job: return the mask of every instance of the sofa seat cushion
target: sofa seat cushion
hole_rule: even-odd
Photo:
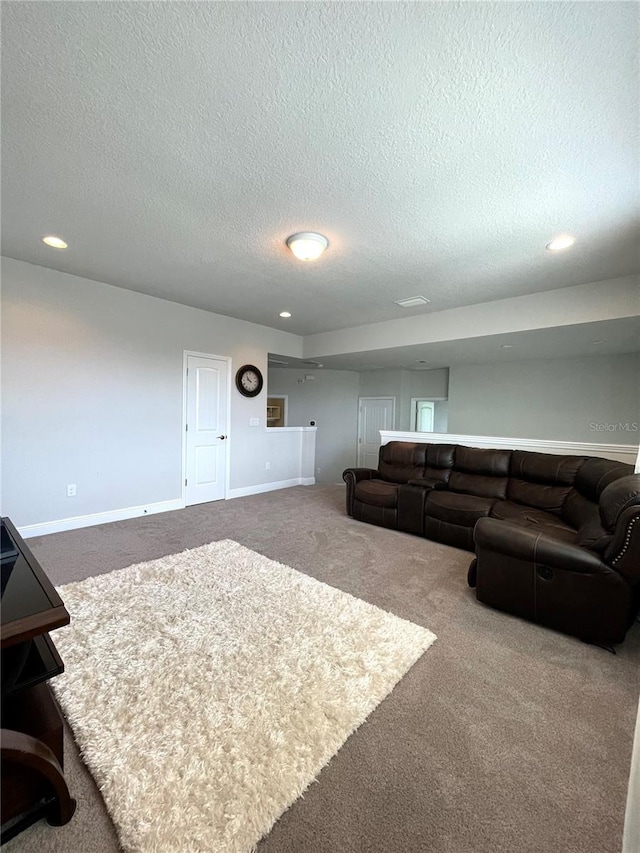
[[[577,531],[565,523],[557,516],[540,509],[508,501],[497,501],[491,509],[490,517],[494,518],[532,529],[560,540],[575,543],[577,538]]]
[[[397,506],[399,484],[386,482],[386,481],[375,479],[359,481],[355,487],[355,499],[372,506],[395,509]]]
[[[488,516],[496,499],[443,491],[431,491],[427,499],[425,513],[426,517],[453,524],[469,527],[473,527],[479,518]]]

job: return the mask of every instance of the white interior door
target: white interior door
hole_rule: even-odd
[[[185,462],[185,504],[189,505],[217,500],[225,498],[228,438],[227,434],[228,414],[229,362],[225,359],[188,355],[186,367],[186,414],[185,433],[186,439]]]
[[[418,432],[434,432],[434,423],[435,403],[432,401],[416,399],[414,402],[413,417],[412,416],[414,430]]]
[[[378,456],[381,441],[379,431],[394,429],[395,398],[371,398],[361,397],[359,403],[358,434],[358,466],[376,469],[378,465]]]

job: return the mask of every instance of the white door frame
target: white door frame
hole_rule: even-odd
[[[227,500],[230,489],[230,452],[229,448],[232,440],[230,426],[232,361],[231,357],[209,353],[183,350],[183,394],[182,417],[182,459],[181,482],[181,492],[182,506],[186,508],[186,488],[185,481],[186,477],[187,455],[186,427],[187,423],[187,370],[189,357],[196,357],[220,360],[227,363],[227,416],[225,430],[227,437],[227,443],[225,471],[225,492],[223,500]]]
[[[362,442],[361,443],[362,433],[362,405],[363,401],[388,400],[392,400],[392,418],[393,428],[395,431],[396,421],[396,397],[391,395],[385,396],[359,396],[358,401],[357,445],[357,455],[356,457],[358,466],[360,466]]]

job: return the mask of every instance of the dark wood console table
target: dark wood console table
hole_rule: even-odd
[[[1,603],[2,727],[0,735],[1,811],[1,844],[5,842],[42,817],[53,825],[63,825],[73,817],[75,806],[63,775],[63,721],[59,707],[46,681],[64,671],[64,667],[48,632],[69,623],[70,617],[63,603],[40,565],[8,518],[1,520]]]

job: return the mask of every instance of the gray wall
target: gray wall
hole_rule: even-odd
[[[542,359],[499,364],[464,365],[451,367],[449,387],[449,432],[454,433],[606,443],[637,444],[640,432],[620,429],[593,430],[592,424],[614,425],[640,422],[640,356],[634,355],[600,356],[566,359]]]
[[[341,474],[345,468],[356,465],[357,453],[357,418],[359,373],[352,371],[321,369],[317,370],[299,370],[283,368],[269,368],[268,395],[288,395],[288,426],[308,426],[311,420],[317,421],[316,445],[316,481],[323,483],[342,483]],[[316,379],[299,382],[307,375],[313,375]]]
[[[411,398],[429,399],[448,396],[448,368],[429,370],[387,370],[363,371],[360,375],[359,395],[366,397],[396,397],[396,418],[395,429],[404,431],[411,430]],[[436,403],[435,410],[435,431],[447,432],[447,404],[444,400]]]
[[[9,259],[2,259],[2,510],[21,526],[181,498],[182,448],[183,349],[232,357],[232,372],[244,363],[255,363],[266,375],[268,350],[299,357],[303,348],[301,337]],[[279,441],[280,453],[271,470],[265,472],[265,460],[273,459],[265,424],[266,391],[249,400],[231,389],[231,489],[293,478],[300,467],[299,437],[292,433],[290,455]],[[77,498],[66,498],[66,484],[77,484]],[[261,419],[259,428],[249,426],[250,417]]]

